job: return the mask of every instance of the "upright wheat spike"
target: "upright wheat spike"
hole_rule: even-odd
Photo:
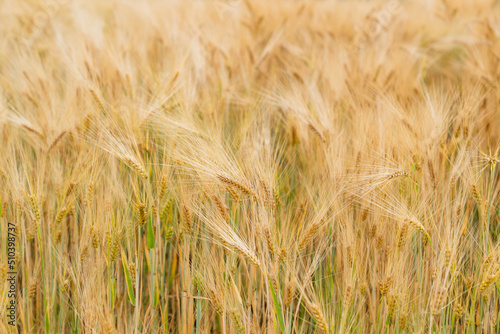
[[[110,234],[108,237],[108,246],[109,258],[110,262],[114,262],[118,257],[120,252],[121,245],[120,244],[121,234],[118,230],[114,229]]]
[[[390,276],[386,276],[386,278],[380,282],[379,283],[379,288],[381,295],[386,295],[392,285],[393,279],[392,275],[388,275]]]
[[[61,285],[61,291],[64,292],[68,292],[70,287],[71,283],[70,279],[66,278],[63,278],[62,282],[61,283],[62,287]]]
[[[174,200],[172,199],[174,198],[170,198],[165,205],[162,211],[161,210],[160,219],[162,220],[166,220],[169,212],[173,205]]]
[[[449,265],[451,261],[452,254],[452,250],[448,248],[445,251],[445,266],[449,266]]]
[[[360,294],[364,296],[367,293],[368,289],[368,284],[365,282],[364,282],[360,285],[359,290],[360,288]]]
[[[347,264],[349,268],[352,268],[353,266],[353,261],[354,261],[352,252],[352,248],[349,244],[346,248],[346,252]]]
[[[263,190],[264,194],[264,205],[268,208],[270,208],[274,210],[275,205],[274,201],[274,197],[271,191],[271,189],[263,179],[259,179],[259,181]]]
[[[284,264],[286,260],[287,256],[287,252],[285,248],[280,248],[279,251],[278,255],[278,259],[279,263]]]
[[[193,226],[192,215],[191,211],[186,205],[182,205],[182,216],[184,224],[183,226],[184,232],[188,234],[192,234],[193,232]]]
[[[145,204],[141,203],[138,203],[137,205],[138,213],[137,220],[138,224],[140,227],[144,227],[146,223],[147,219],[147,216]]]
[[[280,195],[278,188],[275,187],[274,190],[274,194],[276,206],[279,208],[281,204],[281,200]]]
[[[136,284],[136,280],[137,268],[135,264],[133,262],[129,264],[129,270],[132,283],[132,284],[135,288]]]
[[[91,182],[88,187],[86,195],[85,202],[86,206],[90,206],[92,202],[93,194],[95,188],[95,184],[92,182]]]
[[[164,196],[166,192],[168,184],[166,175],[162,175],[160,183],[159,200],[161,200]]]
[[[351,301],[353,290],[352,285],[348,285],[345,293],[343,302],[344,308],[348,309],[350,305],[352,300]]]
[[[90,230],[91,244],[94,249],[96,249],[99,247],[100,241],[100,236],[98,232],[94,226],[91,226]]]
[[[408,230],[409,224],[405,221],[402,225],[399,232],[398,238],[398,242],[397,244],[398,248],[400,248],[404,246],[404,244],[406,236]]]
[[[295,295],[295,281],[294,279],[290,279],[286,285],[285,287],[284,304],[286,306],[290,306],[291,303]]]
[[[88,254],[88,245],[85,245],[82,250],[80,256],[80,261],[83,263]]]
[[[471,186],[471,191],[479,207],[481,207],[481,206],[483,202],[482,197],[475,183],[472,183]]]
[[[264,233],[264,238],[267,244],[268,249],[271,254],[275,254],[275,249],[272,238],[270,229],[268,225],[266,225],[263,227]]]
[[[173,226],[169,226],[165,231],[165,239],[168,243],[171,240],[174,233],[174,229]]]
[[[36,278],[33,278],[29,286],[28,291],[28,297],[29,299],[33,299],[35,296],[37,289],[37,282]]]
[[[464,307],[458,302],[456,302],[453,309],[453,314],[459,319],[463,317],[464,313]]]
[[[0,278],[3,282],[6,278],[8,270],[7,263],[0,263]]]
[[[34,214],[37,221],[40,221],[41,216],[38,205],[36,197],[33,193],[29,197],[29,203],[31,207],[33,214]]]

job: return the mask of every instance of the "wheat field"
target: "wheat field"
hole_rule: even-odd
[[[500,2],[487,0],[287,1],[49,0],[5,0],[0,3],[0,333],[500,333],[500,178]]]

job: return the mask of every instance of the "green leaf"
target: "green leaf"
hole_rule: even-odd
[[[155,248],[155,243],[153,229],[152,223],[152,219],[149,219],[148,222],[146,230],[146,238],[148,250],[149,249]]]
[[[285,333],[285,329],[284,322],[283,318],[281,305],[278,299],[273,287],[271,283],[269,284],[271,291],[273,300],[276,314],[277,314],[278,319],[280,327],[282,332]]]
[[[135,296],[134,289],[129,271],[125,254],[123,249],[121,253],[122,257],[122,262],[124,270],[128,294],[129,299],[132,305],[135,306]]]

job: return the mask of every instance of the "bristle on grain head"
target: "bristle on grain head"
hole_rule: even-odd
[[[0,246],[0,292],[3,308],[16,301],[16,331],[27,333],[119,333],[356,333],[499,332],[500,237],[500,40],[499,1],[416,1],[235,1],[67,1],[28,0],[0,5],[0,50],[0,84]],[[0,333],[8,333],[9,310],[3,309]],[[17,272],[16,293],[9,295],[8,281]]]
[[[144,227],[147,221],[147,217],[146,208],[145,204],[140,202],[136,204],[137,208],[137,222],[140,227]]]

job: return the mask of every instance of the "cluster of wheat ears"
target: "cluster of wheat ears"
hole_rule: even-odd
[[[500,6],[497,1],[402,1],[388,5],[382,1],[192,1],[5,0],[0,5],[0,250],[0,332],[47,333],[494,333],[500,332],[500,189],[499,174],[500,118]],[[16,224],[17,300],[17,328],[7,325],[7,223]]]

